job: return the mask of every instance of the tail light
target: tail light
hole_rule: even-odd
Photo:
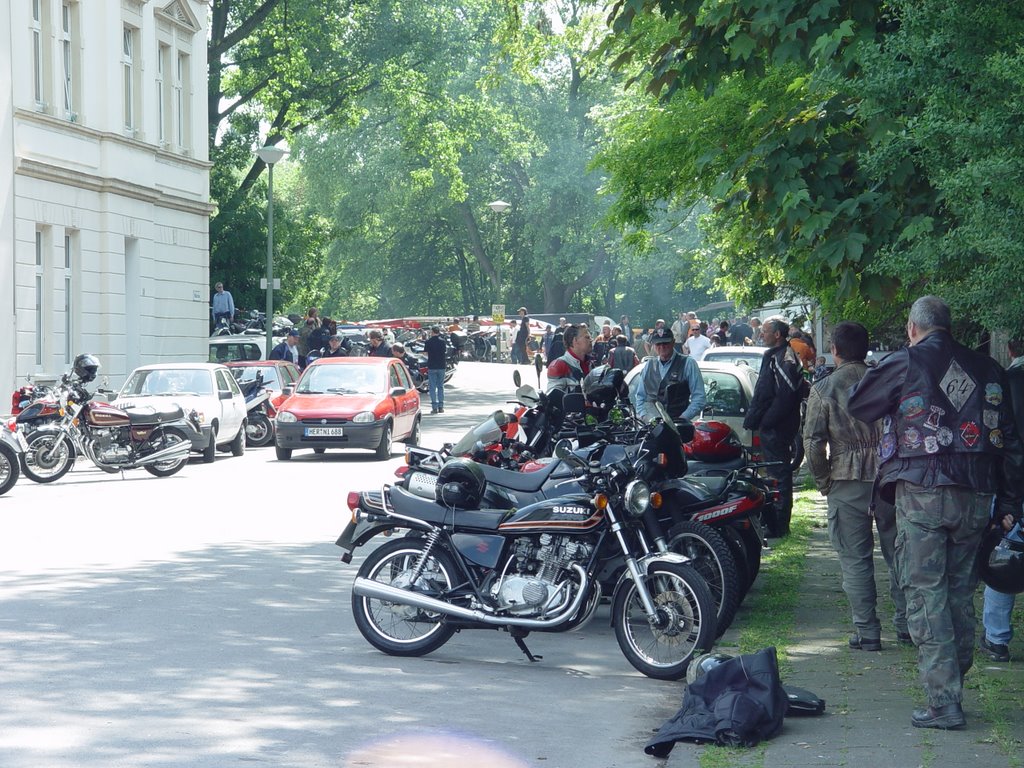
[[[394,473],[396,477],[401,478],[405,476],[410,470],[410,467],[407,465],[401,465],[396,468]]]
[[[354,511],[359,507],[360,501],[360,496],[359,492],[349,492],[347,495],[347,505],[350,509]]]

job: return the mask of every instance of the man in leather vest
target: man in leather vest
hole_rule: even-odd
[[[745,429],[758,430],[763,460],[771,463],[766,472],[778,482],[779,500],[775,520],[767,520],[770,536],[786,536],[789,532],[792,509],[793,449],[800,427],[800,406],[804,393],[805,384],[799,359],[788,343],[789,323],[779,315],[764,320],[762,334],[765,345],[771,348],[763,357],[751,404],[743,423]]]
[[[651,334],[650,341],[657,355],[646,360],[638,376],[640,382],[635,398],[637,415],[646,421],[657,415],[652,402],[657,401],[663,404],[671,416],[691,420],[699,414],[706,402],[704,382],[697,363],[689,357],[681,354],[674,349],[674,336],[671,328],[661,327]]]
[[[950,309],[940,297],[924,296],[912,305],[906,329],[911,346],[892,354],[865,375],[852,391],[848,406],[852,415],[864,421],[884,420],[880,446],[879,495],[895,502],[897,518],[896,564],[898,576],[907,598],[909,631],[918,651],[919,674],[928,699],[926,708],[914,710],[911,720],[914,727],[950,729],[966,724],[962,707],[963,677],[973,664],[976,621],[973,598],[979,579],[975,558],[995,500],[995,517],[1020,517],[1024,476],[1024,454],[1013,417],[1005,373],[995,361],[952,340]]]
[[[589,356],[592,349],[592,340],[588,326],[584,323],[577,325],[565,325],[563,332],[563,340],[566,351],[547,366],[547,393],[558,389],[566,393],[580,391],[583,379],[590,369]]]
[[[803,437],[808,466],[819,491],[827,497],[829,538],[837,554],[842,574],[842,586],[850,606],[855,632],[848,643],[852,649],[872,651],[881,650],[881,624],[878,617],[874,562],[874,531],[876,527],[883,557],[889,569],[890,592],[895,608],[894,621],[898,642],[909,644],[911,640],[907,627],[905,596],[897,581],[893,561],[896,532],[894,506],[881,502],[871,511],[873,483],[878,467],[877,447],[881,436],[882,421],[866,423],[851,417],[847,407],[850,388],[862,379],[867,370],[864,360],[868,350],[868,332],[862,324],[851,322],[839,322],[832,333],[832,351],[836,364],[835,370],[815,383],[808,398]]]

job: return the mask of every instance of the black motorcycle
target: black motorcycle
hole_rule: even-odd
[[[352,608],[357,627],[372,646],[390,655],[419,656],[438,649],[458,630],[480,628],[505,629],[532,662],[524,641],[530,631],[559,632],[580,628],[592,619],[600,602],[602,574],[611,566],[619,573],[612,592],[612,621],[620,649],[629,662],[643,674],[660,679],[682,679],[693,656],[711,645],[716,635],[714,604],[706,585],[684,555],[658,550],[648,526],[652,495],[629,456],[609,464],[601,462],[607,443],[590,447],[587,460],[560,449],[560,459],[570,467],[581,491],[510,510],[479,509],[486,483],[481,466],[465,458],[448,461],[438,478],[438,501],[428,500],[395,486],[378,493],[351,493],[348,502],[354,514],[336,544],[347,550],[341,560],[351,563],[353,551],[379,536],[401,531],[410,534],[380,545],[363,561],[353,585]]]

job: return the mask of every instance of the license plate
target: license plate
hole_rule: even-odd
[[[339,437],[343,436],[343,427],[306,427],[304,433],[306,437]]]

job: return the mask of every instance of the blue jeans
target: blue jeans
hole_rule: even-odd
[[[1014,608],[1016,595],[1003,593],[986,586],[984,592],[983,615],[983,621],[985,636],[991,644],[1008,645],[1013,638],[1013,628],[1011,622],[1011,615]],[[1016,540],[1023,540],[1020,524],[1007,535]]]
[[[431,400],[432,410],[437,410],[444,407],[444,369],[428,369],[428,387]]]

